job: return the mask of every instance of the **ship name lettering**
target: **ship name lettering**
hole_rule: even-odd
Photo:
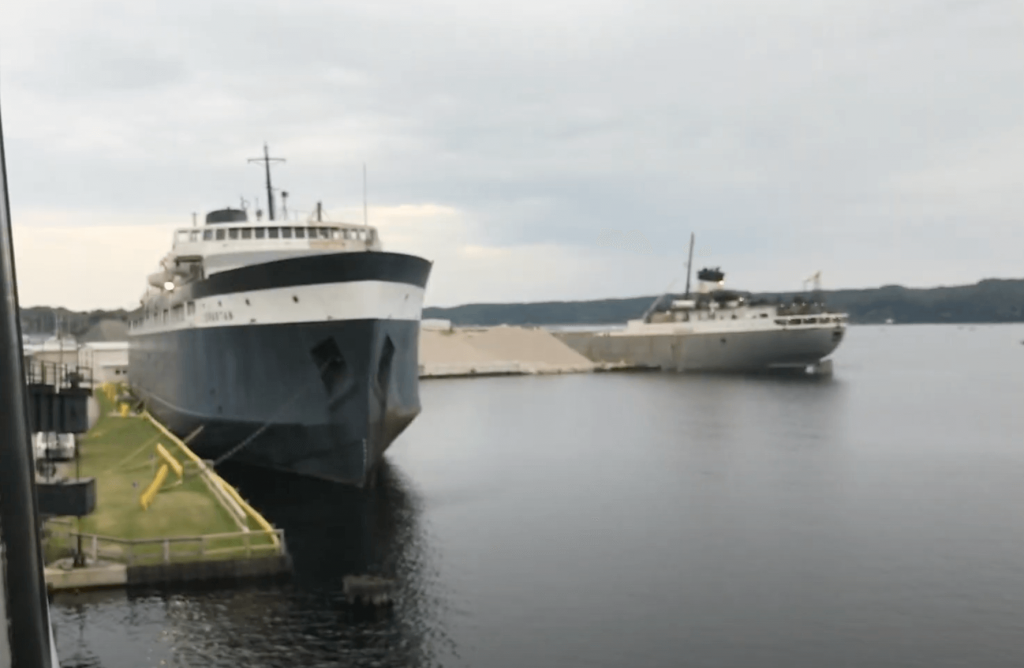
[[[223,322],[233,320],[233,313],[229,311],[210,311],[203,314],[204,322]]]

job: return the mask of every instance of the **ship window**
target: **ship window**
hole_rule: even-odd
[[[300,239],[305,238],[305,228],[295,228],[295,237]]]
[[[330,231],[328,228],[318,228],[319,238],[323,239],[327,239],[331,238]]]
[[[213,238],[213,231],[211,230],[204,230],[203,233],[203,239],[206,240],[212,240]]]
[[[244,239],[251,239],[252,237],[252,229],[250,228],[243,228],[241,231],[241,238]]]
[[[189,234],[189,230],[179,230],[177,233],[177,240],[183,242],[188,241]]]
[[[223,229],[219,229],[217,230],[216,231],[216,240],[224,240],[225,238],[225,230]]]
[[[166,323],[168,319],[168,310],[164,309],[162,313],[162,320],[165,324]]]
[[[232,228],[228,230],[229,235],[229,239],[235,240],[239,239],[239,230],[236,228]]]
[[[193,302],[188,302],[187,305],[187,313],[189,316],[194,315],[195,311],[195,303]]]
[[[284,227],[280,229],[282,238],[292,238],[292,228],[288,227]]]
[[[201,236],[200,231],[196,230],[195,230],[191,232],[190,237],[190,241],[194,242],[198,242],[200,240]]]
[[[268,227],[268,238],[273,238],[271,239],[279,238],[279,228],[275,227]]]
[[[255,227],[255,238],[260,239],[264,238],[265,236],[265,228],[261,227],[257,227],[256,229]]]

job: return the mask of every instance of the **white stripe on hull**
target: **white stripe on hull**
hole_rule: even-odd
[[[417,321],[421,319],[425,289],[414,285],[384,281],[367,280],[286,287],[217,295],[194,300],[194,307],[185,306],[166,312],[161,311],[159,317],[131,330],[130,335],[141,335],[193,328],[229,327],[311,322],[380,319]]]

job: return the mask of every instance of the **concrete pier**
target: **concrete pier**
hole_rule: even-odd
[[[43,549],[48,563],[44,573],[48,589],[77,591],[96,588],[218,580],[223,581],[288,574],[291,566],[283,535],[178,438],[146,414],[115,410],[118,389],[106,385],[95,396],[95,410],[91,411],[92,430],[78,442],[82,471],[95,477],[98,489],[96,509],[81,519],[51,518],[44,525]],[[74,567],[75,556],[86,564]]]
[[[424,324],[420,334],[420,378],[434,378],[468,376],[576,373],[588,373],[597,369],[597,365],[559,340],[549,332],[540,328],[518,327],[506,325],[482,328],[454,328],[449,324]]]

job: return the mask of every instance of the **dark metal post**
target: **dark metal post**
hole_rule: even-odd
[[[268,200],[268,208],[269,220],[275,220],[273,191],[270,173],[270,163],[273,161],[280,162],[284,162],[284,159],[278,158],[271,158],[269,155],[269,150],[265,141],[264,148],[264,158],[251,158],[248,162],[264,162],[265,166],[265,175]]]
[[[691,237],[690,241],[689,254],[687,266],[687,276],[685,298],[689,300],[690,294],[691,268],[694,243],[694,233],[691,232]]]
[[[268,206],[269,220],[275,220],[274,201],[271,183],[270,168],[270,160],[268,147],[265,142],[264,149],[264,156],[265,168],[266,184],[268,199]]]
[[[0,124],[0,268],[0,534],[5,545],[8,630],[13,665],[19,668],[33,666],[52,668],[48,606],[41,553],[36,492],[34,482],[27,400],[12,237],[2,125]]]

